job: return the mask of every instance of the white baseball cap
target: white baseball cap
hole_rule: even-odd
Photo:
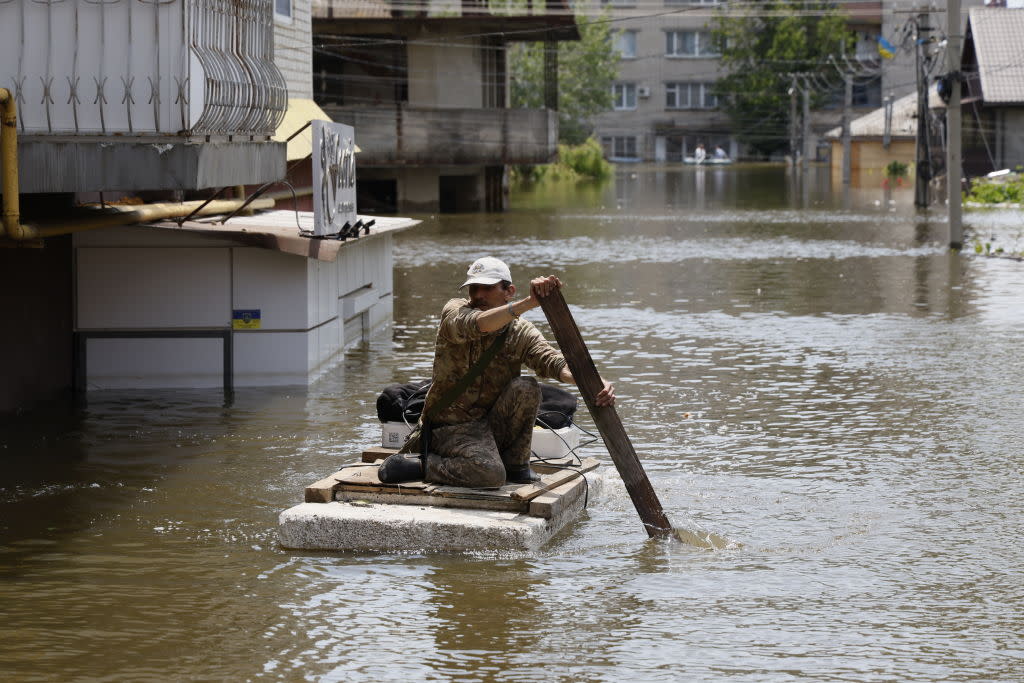
[[[465,287],[471,284],[493,285],[504,280],[511,282],[511,277],[509,267],[502,261],[493,257],[482,257],[474,262],[469,268],[467,272],[468,278],[460,288]]]

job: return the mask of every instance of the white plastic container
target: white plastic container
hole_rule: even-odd
[[[407,425],[403,422],[386,422],[382,424],[382,447],[388,448],[398,449],[402,447],[412,430],[412,426]]]
[[[571,449],[577,448],[579,444],[580,430],[571,426],[567,426],[556,430],[534,428],[531,447],[535,456],[542,459],[556,459],[566,456]]]

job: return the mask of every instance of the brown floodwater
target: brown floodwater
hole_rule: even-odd
[[[1024,410],[1024,263],[947,252],[943,216],[913,211],[911,189],[860,188],[844,195],[819,178],[797,183],[778,167],[736,167],[724,169],[624,167],[604,186],[564,186],[514,194],[512,211],[502,215],[423,216],[424,225],[395,238],[395,326],[378,340],[350,351],[310,388],[241,389],[229,403],[216,391],[102,392],[78,406],[54,405],[4,420],[0,437],[0,672],[15,681],[320,680],[598,681],[1024,680],[1022,422]],[[380,438],[373,403],[383,385],[427,376],[437,315],[471,261],[484,253],[507,259],[517,280],[555,272],[601,372],[616,383],[620,415],[670,518],[679,526],[712,530],[742,545],[722,552],[647,539],[621,483],[615,484],[569,530],[539,552],[362,554],[285,552],[274,540],[278,512],[302,500],[302,489]],[[1020,212],[968,212],[971,239],[1010,245],[1021,239]],[[527,314],[546,330],[541,312]]]

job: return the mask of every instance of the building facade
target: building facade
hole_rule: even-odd
[[[394,218],[329,246],[301,235],[313,216],[286,211],[231,217],[241,207],[240,186],[261,187],[286,177],[286,142],[274,139],[295,97],[312,94],[310,0],[162,0],[158,2],[67,0],[64,2],[0,2],[0,85],[3,227],[0,237],[0,313],[6,324],[0,343],[0,413],[16,411],[76,389],[304,384],[317,376],[339,352],[387,325],[391,317],[391,235],[416,222]],[[250,209],[269,210],[275,200],[260,198]]]
[[[711,39],[711,22],[717,13],[729,11],[729,3],[722,0],[663,0],[662,11],[652,11],[649,4],[640,5],[632,0],[613,0],[602,5],[614,19],[616,48],[620,55],[619,75],[613,87],[613,109],[595,118],[595,131],[610,161],[678,162],[692,155],[700,143],[709,153],[718,146],[731,158],[742,158],[746,153],[738,141],[735,125],[720,107],[712,88],[722,73],[719,48]],[[857,37],[856,52],[850,57],[859,72],[853,88],[853,109],[857,115],[881,104],[882,76],[877,47],[882,27],[882,1],[870,0],[841,3],[849,14],[848,27]],[[808,145],[813,151],[821,134],[840,122],[843,99],[842,76],[838,72],[821,82],[831,86],[828,99],[824,108],[814,113],[811,124],[813,140]]]
[[[710,23],[717,2],[695,2],[684,11],[652,14],[645,4],[643,12],[631,8],[631,3],[617,0],[610,5],[616,25],[615,45],[620,55],[619,75],[613,86],[613,110],[595,118],[595,135],[601,142],[607,157],[614,161],[681,162],[685,156],[692,156],[698,143],[711,150],[720,145],[733,159],[740,153],[729,119],[720,109],[712,88],[719,75],[719,49],[711,40]],[[665,0],[666,9],[680,4]]]
[[[388,0],[354,4],[345,0],[317,0],[313,7],[314,57],[314,99],[333,120],[355,126],[360,153],[360,205],[382,211],[500,211],[506,207],[508,166],[548,163],[555,158],[559,126],[554,109],[510,109],[506,49],[513,41],[553,41],[578,39],[574,17],[564,0],[531,3],[526,9],[493,10],[480,2],[430,0],[412,5]]]
[[[1018,2],[1016,7],[977,7],[970,9],[963,51],[962,70],[965,76],[962,105],[964,170],[969,175],[982,175],[994,171],[1020,169],[1024,164],[1024,66],[1020,55],[1020,44],[1024,31],[1024,6]]]

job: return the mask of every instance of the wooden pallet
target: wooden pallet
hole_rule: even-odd
[[[431,506],[518,512],[529,515],[551,519],[586,492],[586,483],[583,474],[594,470],[600,465],[596,458],[585,458],[581,465],[570,469],[559,469],[547,464],[533,463],[534,469],[541,473],[541,483],[525,485],[507,485],[497,489],[477,489],[436,485],[423,482],[408,482],[401,484],[385,484],[378,479],[375,463],[396,450],[377,447],[364,451],[361,463],[343,469],[305,488],[305,502],[325,502],[338,501]]]

